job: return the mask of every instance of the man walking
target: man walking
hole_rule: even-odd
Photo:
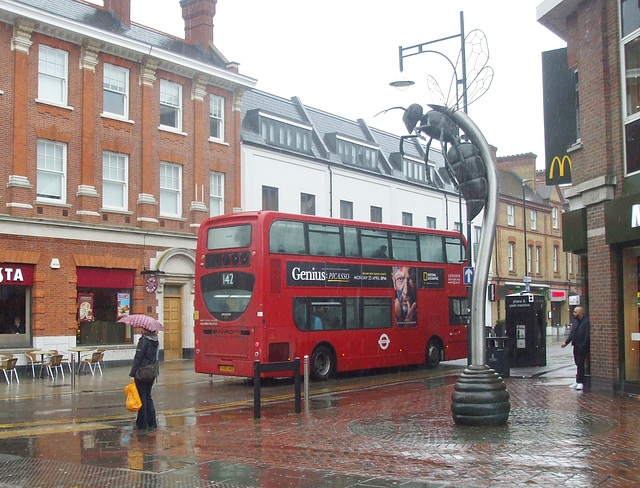
[[[570,335],[560,347],[565,348],[569,343],[573,343],[573,348],[574,360],[577,368],[576,381],[569,387],[578,390],[583,390],[584,386],[585,362],[586,358],[589,353],[590,343],[590,324],[589,319],[585,315],[583,307],[579,306],[574,309],[573,314],[574,318],[572,324]]]

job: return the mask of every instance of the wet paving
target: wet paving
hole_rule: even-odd
[[[640,486],[640,406],[638,397],[609,395],[588,390],[578,392],[567,387],[574,372],[571,354],[548,349],[548,367],[516,370],[505,380],[513,405],[507,425],[496,427],[467,427],[454,425],[451,414],[451,393],[464,364],[448,362],[435,371],[419,369],[344,376],[326,383],[312,383],[308,405],[301,414],[294,414],[292,382],[277,380],[263,389],[262,419],[253,419],[253,388],[244,380],[195,375],[191,361],[165,363],[159,384],[153,388],[160,427],[145,432],[133,429],[134,415],[123,409],[127,367],[108,367],[103,377],[80,376],[73,391],[68,381],[33,380],[23,373],[20,385],[0,385],[0,487],[367,487],[466,487],[539,486],[614,487]]]

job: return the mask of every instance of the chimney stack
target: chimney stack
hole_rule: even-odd
[[[109,11],[115,14],[121,22],[126,28],[130,28],[130,12],[131,0],[104,0],[104,7]]]
[[[185,40],[198,44],[206,50],[209,50],[210,45],[213,41],[213,19],[217,0],[180,0],[180,5],[182,9],[182,16],[185,22]]]

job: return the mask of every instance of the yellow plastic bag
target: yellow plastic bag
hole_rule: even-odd
[[[126,408],[130,411],[135,412],[139,410],[142,406],[140,397],[136,386],[134,382],[130,382],[125,388],[126,396]]]

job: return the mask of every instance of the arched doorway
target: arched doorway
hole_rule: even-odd
[[[193,329],[193,305],[195,258],[195,252],[191,250],[182,248],[172,248],[158,254],[157,258],[151,262],[152,267],[161,272],[159,278],[159,286],[157,291],[158,309],[158,314],[165,327],[162,346],[165,360],[178,359],[192,356],[194,344]]]

